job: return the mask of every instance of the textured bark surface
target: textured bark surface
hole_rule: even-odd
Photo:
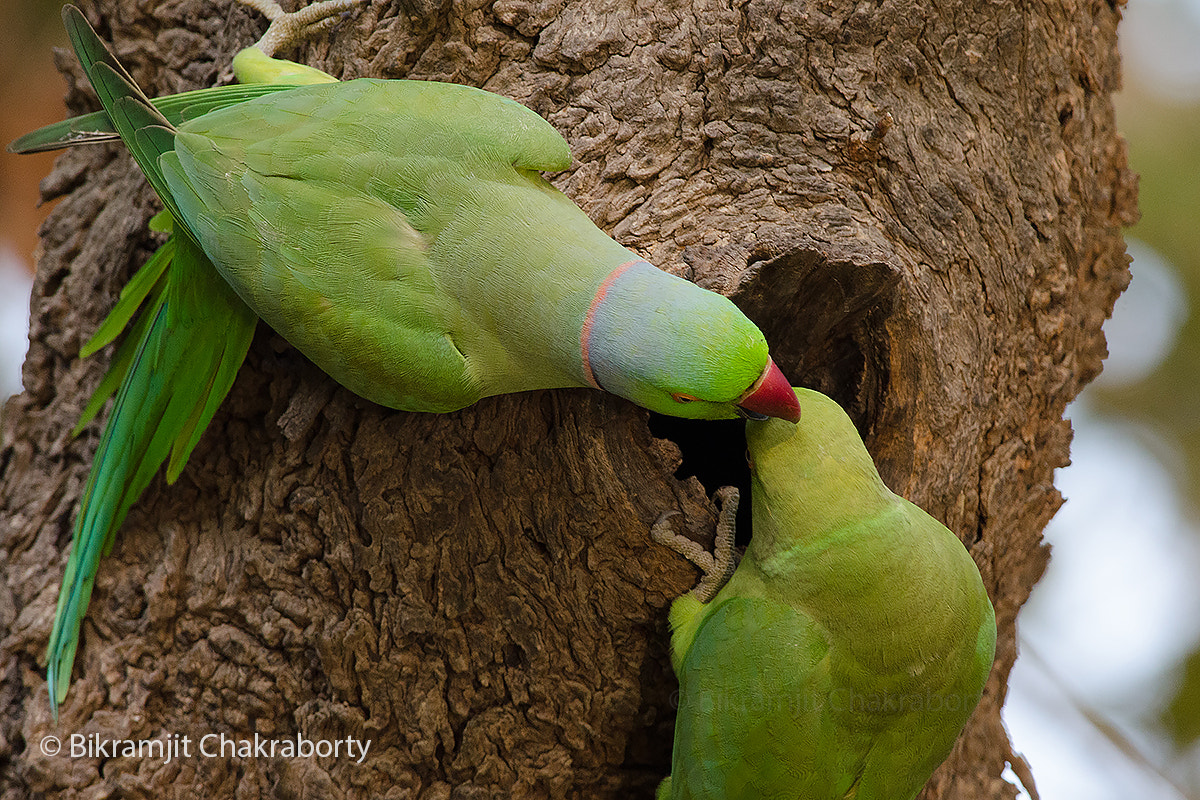
[[[648,527],[665,508],[682,509],[693,532],[709,530],[714,518],[705,490],[672,442],[653,436],[646,412],[595,391],[556,391],[490,399],[443,417],[386,411],[346,393],[263,325],[233,391],[175,486],[156,480],[130,515],[98,577],[69,696],[57,728],[49,720],[43,658],[75,509],[100,428],[72,440],[70,430],[104,368],[105,354],[81,363],[74,355],[156,243],[144,226],[158,203],[121,147],[66,154],[44,186],[46,196],[66,196],[44,228],[23,393],[4,406],[0,488],[0,797],[649,797],[668,766],[674,684],[666,658],[666,605],[696,579],[693,569],[649,540]],[[1100,327],[1128,277],[1120,228],[1135,218],[1135,190],[1109,100],[1119,81],[1115,8],[1104,2],[1005,3],[561,0],[374,2],[297,56],[338,75],[440,79],[481,86],[527,103],[568,137],[578,163],[554,181],[616,238],[662,266],[732,296],[765,330],[778,363],[794,382],[827,391],[851,410],[888,483],[958,532],[975,556],[998,612],[999,642],[995,668],[975,720],[924,793],[927,798],[1012,798],[1016,791],[999,777],[1010,752],[1000,718],[1019,609],[1047,562],[1040,532],[1060,503],[1051,478],[1069,455],[1064,406],[1099,369],[1105,350]],[[211,85],[265,25],[253,12],[191,0],[157,4],[100,0],[84,10],[151,94]],[[43,736],[79,733],[126,739],[266,736],[372,740],[362,765],[351,759],[73,757],[41,753]],[[72,108],[91,108],[71,56]],[[710,428],[681,427],[679,439],[706,437]]]

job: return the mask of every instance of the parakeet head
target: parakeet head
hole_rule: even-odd
[[[882,482],[873,461],[850,418],[834,400],[814,390],[794,388],[795,397],[804,408],[804,418],[796,425],[784,424],[777,420],[751,421],[746,424],[746,438],[751,470],[752,501],[755,507],[755,539],[759,536],[759,520],[803,520],[807,531],[837,530],[851,519],[894,502],[896,498]]]
[[[753,419],[778,418],[794,422],[800,418],[800,407],[788,382],[769,355],[763,333],[728,299],[638,260],[614,269],[596,293],[580,334],[584,371],[591,384],[662,414],[693,419],[726,419],[740,416]]]

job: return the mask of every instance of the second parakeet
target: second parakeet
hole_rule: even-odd
[[[751,464],[752,540],[734,573],[713,596],[695,591],[677,599],[670,609],[672,660],[680,684],[671,774],[660,786],[658,800],[911,800],[946,756],[980,698],[993,660],[996,630],[993,610],[976,566],[960,541],[943,525],[884,485],[851,420],[834,401],[814,391],[795,389],[805,413],[799,424],[748,421],[746,435]],[[736,504],[727,502],[721,513],[727,534]],[[678,539],[658,524],[655,537],[675,546]]]

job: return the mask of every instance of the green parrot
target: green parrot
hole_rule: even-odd
[[[431,82],[370,80],[340,82],[318,70],[271,57],[273,49],[319,28],[358,0],[330,0],[287,15],[271,0],[244,0],[273,20],[263,40],[234,57],[235,74],[243,83],[148,100],[74,6],[62,10],[71,42],[105,109],[22,136],[8,149],[23,153],[113,139],[123,140],[166,207],[153,226],[172,235],[132,280],[83,354],[96,351],[130,328],[81,420],[80,428],[116,393],[84,492],[46,657],[52,711],[66,696],[82,621],[99,564],[130,508],[168,457],[167,480],[173,482],[233,383],[260,317],[345,387],[374,402],[399,410],[449,412],[487,396],[543,388],[595,386],[664,414],[693,418],[774,417],[795,421],[801,412],[760,331],[728,299],[657,269],[613,241],[538,173],[570,166],[567,142],[542,118],[513,101],[474,88]]]
[[[996,634],[994,613],[977,568],[961,542],[943,525],[884,485],[851,420],[836,403],[815,391],[795,389],[805,415],[797,426],[772,420],[747,422],[746,435],[751,465],[752,537],[745,554],[723,587],[720,579],[732,565],[732,528],[737,505],[736,488],[723,497],[716,558],[700,552],[697,544],[668,530],[666,515],[653,528],[656,539],[688,554],[707,574],[699,587],[675,600],[670,611],[672,661],[680,685],[671,775],[660,784],[657,800],[846,800],[911,800],[946,756],[980,698],[993,660]]]

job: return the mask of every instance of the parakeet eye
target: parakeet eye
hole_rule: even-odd
[[[672,398],[679,403],[689,403],[699,400],[694,396],[682,393],[672,393]]]

